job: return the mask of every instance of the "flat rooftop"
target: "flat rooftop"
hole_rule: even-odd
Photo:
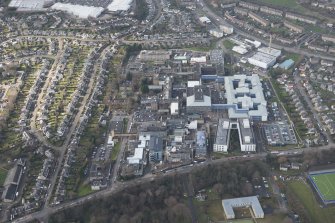
[[[258,51],[259,52],[274,56],[277,58],[278,57],[281,55],[281,50],[275,49],[276,48],[266,47],[261,47],[263,48],[259,48]]]
[[[218,124],[216,137],[215,144],[222,145],[228,145],[228,139],[230,126],[230,122],[229,119],[219,119],[219,124]]]
[[[254,136],[251,127],[249,119],[239,119],[238,122],[240,129],[241,138],[242,142],[241,143],[245,145],[246,144],[254,144]]]
[[[263,62],[268,64],[272,62],[272,61],[276,59],[276,57],[272,55],[265,53],[261,52],[257,52],[257,53],[253,55],[250,59],[252,59]]]
[[[264,97],[262,83],[261,83],[258,75],[254,74],[250,76],[244,75],[239,75],[229,76],[225,77],[225,86],[227,102],[227,105],[230,106],[228,110],[229,118],[237,118],[258,117],[267,118],[268,113],[266,108],[267,102]]]
[[[49,0],[12,0],[9,4],[8,6],[10,7],[19,8],[34,9],[42,9],[47,2],[52,2]]]
[[[133,0],[113,0],[113,2],[112,3],[107,6],[109,7],[107,7],[109,11],[127,11],[131,6],[131,4]]]
[[[222,203],[226,216],[235,216],[233,208],[240,207],[251,206],[252,209],[255,215],[258,216],[264,215],[263,209],[262,208],[257,197],[258,196],[251,196],[249,197],[243,197],[239,198],[229,199],[222,200]]]

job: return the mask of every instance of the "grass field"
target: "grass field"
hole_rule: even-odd
[[[322,197],[323,200],[326,201],[335,200],[335,172],[330,172],[332,173],[324,173],[315,175],[311,175],[310,177],[314,183],[314,184],[317,188],[318,191]]]
[[[209,218],[210,219],[214,221],[224,221],[225,217],[224,218],[222,203],[221,199],[213,200],[208,200],[201,202],[194,199],[194,201],[193,202],[197,211],[197,218],[199,223],[203,223],[208,222]]]
[[[291,9],[292,10],[299,12],[304,12],[305,9],[300,5],[298,4],[296,0],[264,0],[259,0],[259,2],[261,2],[272,5],[273,6],[286,7]]]
[[[78,196],[81,197],[89,194],[93,192],[91,189],[90,185],[88,184],[82,184],[78,189]]]
[[[232,48],[237,44],[235,44],[231,41],[227,39],[223,41],[223,44],[226,49],[231,50],[232,50]]]
[[[281,213],[277,214],[265,215],[265,218],[263,219],[257,219],[257,223],[280,223],[284,222],[284,220],[286,216],[286,214],[282,214]]]
[[[0,187],[3,185],[7,175],[7,171],[1,168],[0,169]]]
[[[255,222],[251,219],[239,219],[237,220],[232,220],[226,221],[229,223],[253,223]]]
[[[118,142],[118,144],[117,142],[111,152],[111,160],[114,161],[116,160],[119,152],[121,148],[121,142]]]
[[[335,218],[335,207],[332,207],[322,208],[315,198],[313,194],[312,189],[306,184],[302,181],[290,181],[287,185],[288,187],[295,195],[304,207],[307,212],[309,215],[313,223],[333,223]]]

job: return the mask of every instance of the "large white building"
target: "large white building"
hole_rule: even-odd
[[[138,56],[138,59],[141,61],[164,61],[170,59],[171,55],[171,51],[157,50],[142,50]]]
[[[27,10],[25,11],[33,10],[31,11],[37,10],[41,10],[48,4],[52,3],[54,1],[50,0],[11,0],[8,6],[9,7],[17,8],[19,10]]]
[[[263,47],[261,48],[259,48],[257,53],[252,56],[253,57],[248,58],[248,62],[253,65],[256,66],[260,67],[264,69],[267,69],[275,64],[278,57],[281,55],[281,51],[273,48]]]
[[[235,208],[250,207],[253,212],[254,219],[255,218],[264,218],[264,213],[257,196],[252,196],[248,197],[243,197],[239,198],[229,199],[222,200],[222,204],[226,218],[229,219],[233,219],[235,218],[235,214],[233,209]]]
[[[204,16],[199,18],[200,22],[204,24],[208,24],[211,23],[211,20],[207,17]]]
[[[276,57],[273,56],[265,53],[259,52],[258,52],[252,56],[253,57],[248,58],[248,62],[253,65],[256,66],[260,67],[264,69],[267,69],[275,64],[276,60]]]
[[[229,146],[230,130],[234,128],[238,130],[240,145],[242,153],[243,152],[255,152],[256,150],[256,145],[255,143],[253,131],[252,131],[249,119],[239,119],[235,121],[234,121],[227,119],[220,119],[219,122],[217,130],[216,137],[213,147],[213,151],[216,152],[228,152]]]
[[[222,33],[224,32],[219,29],[212,29],[209,31],[212,36],[219,38],[223,37],[224,34]]]
[[[141,164],[143,162],[144,148],[135,148],[134,155],[130,157],[127,157],[128,163],[131,164]]]
[[[241,149],[242,152],[255,152],[256,150],[256,145],[255,143],[253,131],[252,131],[249,119],[239,119],[237,125],[238,130]]]
[[[179,104],[176,100],[176,102],[171,102],[170,107],[170,114],[173,115],[178,115],[179,113]]]
[[[95,18],[97,18],[104,10],[104,8],[100,7],[87,6],[70,4],[68,3],[55,3],[51,8],[51,9],[63,11],[69,13],[82,19],[86,19],[90,17]]]
[[[235,46],[232,48],[232,52],[233,51],[239,54],[243,55],[247,53],[248,53],[247,47],[246,49],[245,47],[238,45],[240,46]]]
[[[131,5],[131,4],[133,0],[113,0],[111,4],[109,4],[107,8],[108,10],[113,12],[122,11],[128,11],[130,9]]]
[[[219,122],[217,129],[216,137],[215,142],[213,146],[213,151],[216,152],[227,152],[228,150],[229,141],[230,125],[230,121],[227,119],[220,119]]]
[[[232,34],[233,32],[233,26],[226,24],[222,24],[224,25],[220,25],[220,30],[227,34]]]
[[[275,56],[277,59],[281,54],[281,50],[275,49],[276,48],[266,47],[262,47],[258,49],[258,52],[260,52],[268,54],[272,56]]]
[[[250,76],[244,75],[239,75],[229,76],[225,77],[225,87],[227,102],[226,108],[228,108],[228,112],[229,118],[249,118],[252,120],[267,121],[268,115],[267,109],[266,107],[267,103],[264,96],[262,84],[260,81],[259,76],[255,74]]]

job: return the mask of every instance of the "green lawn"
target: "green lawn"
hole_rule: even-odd
[[[311,177],[318,189],[322,195],[324,200],[335,200],[335,172],[331,173],[328,173],[316,175],[312,175]]]
[[[214,44],[209,45],[211,46],[198,46],[186,47],[182,49],[187,50],[202,52],[207,52],[214,49]]]
[[[0,168],[0,185],[1,187],[4,183],[7,175],[7,170]]]
[[[227,39],[223,41],[223,44],[226,49],[231,50],[232,50],[232,49],[235,45],[233,42]]]
[[[274,6],[285,7],[291,9],[289,10],[293,10],[297,12],[302,12],[302,14],[305,10],[305,8],[298,4],[296,0],[258,0],[257,3],[263,3],[261,2]]]
[[[290,181],[287,185],[290,190],[294,193],[302,204],[309,215],[313,223],[333,223],[335,218],[335,207],[321,208],[320,205],[315,198],[311,188],[308,185],[301,181]]]
[[[286,214],[274,214],[270,215],[265,215],[265,218],[263,219],[257,219],[257,223],[282,223],[284,220],[286,216]]]
[[[123,120],[123,124],[124,128],[123,129],[123,133],[127,133],[127,129],[128,123],[129,122],[128,118],[124,118]]]
[[[292,59],[295,63],[295,64],[300,61],[303,57],[302,55],[294,53],[287,53],[286,56],[288,59]]]
[[[79,186],[78,191],[78,196],[81,197],[89,194],[93,192],[91,189],[90,185],[88,184],[83,184]]]
[[[214,200],[198,201],[195,199],[194,198],[194,203],[197,210],[197,218],[200,223],[203,223],[208,222],[209,218],[210,219],[214,221],[221,221],[225,220],[223,208],[221,199],[217,200]]]
[[[116,160],[121,147],[121,142],[117,142],[119,143],[116,143],[111,152],[111,160],[115,161]]]
[[[240,219],[236,220],[229,220],[228,223],[253,223],[255,222],[251,219]]]

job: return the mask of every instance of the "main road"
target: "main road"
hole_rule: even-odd
[[[223,163],[228,161],[233,162],[240,162],[254,160],[263,160],[269,154],[264,152],[264,153],[253,154],[249,155],[232,157],[223,158],[214,160],[208,160],[204,162],[193,165],[178,167],[174,169],[170,170],[163,174],[148,174],[141,178],[136,179],[125,182],[116,182],[112,184],[112,186],[104,190],[70,201],[62,203],[57,205],[46,207],[40,211],[32,213],[12,221],[12,222],[16,223],[20,223],[29,222],[36,219],[45,219],[52,214],[69,208],[77,206],[92,200],[105,198],[106,196],[110,196],[119,192],[126,188],[149,182],[154,180],[158,180],[163,178],[167,176],[171,176],[175,174],[182,174],[189,173],[193,170],[203,168],[205,168],[209,165],[219,165]],[[311,147],[300,149],[293,149],[285,151],[280,152],[277,156],[294,156],[303,154],[305,152],[327,150],[331,149],[335,149],[335,143],[331,143],[325,146],[315,147]]]
[[[215,160],[211,160],[192,166],[184,166],[177,168],[172,171],[167,172],[163,174],[148,174],[144,177],[132,180],[125,182],[117,182],[113,184],[108,189],[97,192],[75,200],[62,203],[58,205],[47,207],[40,211],[29,214],[21,218],[11,221],[17,223],[22,223],[31,221],[37,219],[45,219],[52,214],[64,210],[68,208],[74,207],[95,199],[101,199],[112,195],[122,191],[123,189],[145,183],[155,180],[161,179],[167,176],[171,176],[175,174],[183,174],[188,173],[195,169],[203,168],[210,164],[217,165],[228,161],[237,162],[249,160],[264,159],[267,153],[262,153],[260,154],[251,155],[248,157],[232,157]]]

